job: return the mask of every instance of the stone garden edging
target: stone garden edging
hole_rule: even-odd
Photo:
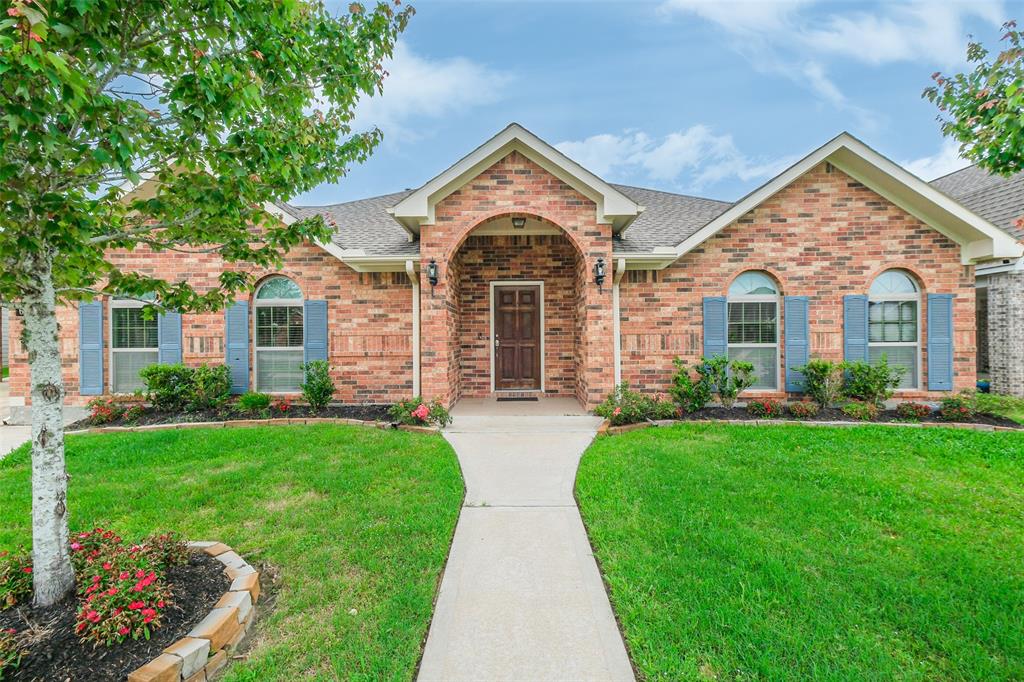
[[[157,657],[129,674],[127,682],[205,682],[226,667],[228,658],[242,642],[255,618],[255,605],[260,595],[259,573],[228,546],[219,542],[188,542],[189,549],[202,551],[224,564],[224,572],[232,582],[210,613],[185,636],[169,646]]]
[[[156,431],[161,430],[179,430],[199,428],[245,428],[261,426],[319,424],[339,424],[365,426],[385,430],[396,429],[410,432],[425,433],[439,433],[437,426],[422,426],[399,424],[381,421],[370,421],[345,418],[310,418],[281,418],[200,422],[187,422],[131,426],[99,426],[65,432],[65,435]]]
[[[1024,427],[1020,428],[971,423],[907,422],[867,422],[766,419],[738,420],[717,419],[697,420],[661,420],[616,426],[611,426],[607,419],[598,427],[598,434],[615,435],[641,429],[680,424],[722,424],[760,426],[785,425],[845,427],[872,426],[915,428],[947,428],[990,432],[1001,431],[1024,431]]]

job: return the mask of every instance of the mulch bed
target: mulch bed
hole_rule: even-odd
[[[718,420],[767,420],[763,417],[754,417],[743,407],[726,408],[722,407],[708,407],[694,413],[682,415],[679,419],[685,421]],[[863,422],[851,419],[838,408],[821,409],[816,416],[800,419],[800,421],[830,422],[837,421],[860,423],[912,423],[900,417],[895,410],[881,410],[877,419]],[[1021,424],[1004,417],[985,413],[980,413],[968,423],[1017,428],[1024,428]],[[954,424],[941,419],[937,411],[918,421],[931,423]],[[793,416],[786,414],[777,419],[794,420]]]
[[[389,405],[369,404],[365,405],[332,405],[315,412],[305,405],[292,405],[285,413],[271,409],[267,412],[244,412],[229,406],[224,408],[191,412],[162,412],[150,408],[138,419],[131,421],[120,419],[102,424],[92,424],[88,417],[67,426],[67,430],[86,429],[95,426],[139,426],[164,424],[283,418],[343,418],[370,421],[391,421],[389,413]]]
[[[43,609],[21,606],[0,611],[0,629],[14,628],[20,633],[30,630],[38,632],[28,647],[28,654],[11,673],[11,680],[54,681],[125,680],[130,672],[156,658],[165,648],[184,636],[211,611],[215,604],[230,586],[220,561],[200,552],[191,554],[189,564],[169,568],[167,575],[174,601],[163,613],[163,625],[154,631],[150,639],[132,640],[111,647],[97,646],[82,641],[74,633],[75,617],[79,601],[73,597],[59,604]]]

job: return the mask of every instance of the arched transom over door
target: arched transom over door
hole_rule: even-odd
[[[492,292],[493,348],[493,373],[495,390],[542,390],[542,346],[543,326],[542,283],[495,283]]]

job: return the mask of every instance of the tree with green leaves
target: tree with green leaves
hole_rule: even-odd
[[[330,235],[321,218],[284,224],[271,213],[274,203],[344,175],[350,166],[366,159],[381,139],[380,131],[354,132],[352,124],[357,99],[382,91],[384,66],[413,9],[381,2],[371,9],[354,2],[344,14],[332,15],[319,0],[14,0],[0,20],[0,203],[0,300],[23,315],[31,378],[32,423],[33,565],[36,604],[49,606],[70,592],[75,580],[69,557],[62,409],[64,399],[56,306],[108,294],[146,300],[151,308],[193,312],[214,311],[252,285],[250,271],[278,266],[288,249],[306,241],[326,240]],[[216,288],[204,290],[117,268],[105,257],[110,249],[219,254],[227,264]],[[127,192],[146,180],[155,191]]]
[[[993,174],[1011,175],[1024,170],[1024,43],[1024,35],[1017,29],[1015,20],[1003,25],[1005,33],[1002,38],[1005,47],[993,58],[980,42],[970,41],[967,50],[967,59],[975,67],[970,72],[948,76],[938,72],[931,77],[937,84],[926,89],[922,95],[938,106],[943,134],[959,142],[962,155]]]

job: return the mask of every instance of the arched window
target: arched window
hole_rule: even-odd
[[[906,370],[899,385],[900,389],[913,389],[919,386],[919,350],[920,290],[912,276],[904,270],[894,269],[885,271],[876,277],[869,290],[869,360],[876,364],[884,354],[889,365],[902,367]]]
[[[304,352],[303,297],[300,289],[290,278],[275,275],[263,282],[255,294],[255,374],[257,391],[275,393],[291,393],[300,391],[303,378],[302,367]]]
[[[143,310],[145,303],[140,300],[113,298],[110,302],[110,345],[111,365],[110,380],[112,393],[132,393],[144,389],[145,385],[139,374],[145,368],[159,362],[159,346],[158,321],[155,313],[145,317]],[[155,300],[154,295],[140,297],[145,300]]]
[[[766,273],[758,271],[750,271],[742,274],[733,281],[728,291],[728,355],[731,360],[749,361],[754,365],[756,381],[751,388],[755,390],[777,390],[779,385],[778,325],[779,291],[774,279]]]

